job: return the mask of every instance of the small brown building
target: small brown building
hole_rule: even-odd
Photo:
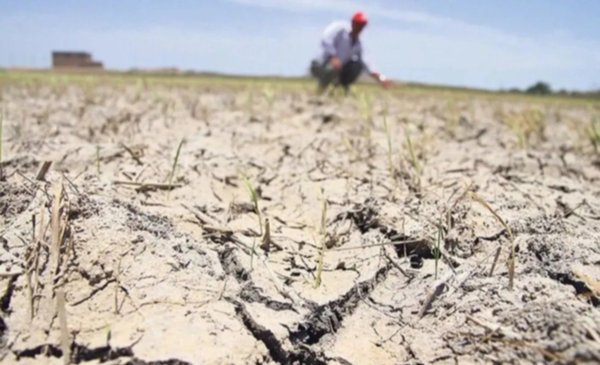
[[[84,52],[75,52],[53,51],[52,54],[52,65],[54,69],[66,68],[73,69],[83,68],[88,69],[103,69],[103,64],[93,59],[90,53]]]

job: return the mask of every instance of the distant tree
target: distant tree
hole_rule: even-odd
[[[525,90],[525,92],[529,94],[544,95],[548,95],[552,93],[552,90],[549,84],[545,82],[541,81],[539,81]]]

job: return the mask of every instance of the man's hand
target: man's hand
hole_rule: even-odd
[[[334,56],[333,55],[329,61],[330,66],[336,71],[340,71],[342,67],[342,63],[340,59],[338,57]]]
[[[393,84],[394,83],[390,80],[388,79],[382,79],[384,80],[380,80],[379,82],[382,87],[386,89],[390,88]]]
[[[388,88],[393,84],[391,80],[387,79],[386,77],[381,74],[377,72],[372,72],[371,75],[381,86],[387,89]]]

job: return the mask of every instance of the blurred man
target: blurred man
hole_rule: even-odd
[[[367,19],[364,13],[359,11],[354,14],[352,18],[350,28],[346,22],[335,22],[329,25],[325,30],[321,41],[322,55],[311,63],[311,74],[318,79],[320,91],[324,91],[330,84],[341,85],[347,92],[350,85],[356,81],[363,70],[365,71],[381,85],[387,88],[391,83],[382,74],[370,69],[364,60],[362,46],[359,37],[360,34],[367,24]]]

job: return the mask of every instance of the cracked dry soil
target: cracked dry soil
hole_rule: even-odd
[[[223,85],[132,82],[119,83],[106,81],[83,83],[2,83],[2,104],[5,111],[2,171],[0,182],[0,362],[8,364],[237,364],[600,363],[600,158],[584,133],[600,107],[590,102],[399,90],[383,93],[364,87],[347,98],[316,98],[306,86],[255,83]],[[261,217],[269,220],[268,252],[257,213],[242,176],[246,176],[255,189]],[[471,198],[475,192],[507,223],[505,228],[486,207]],[[514,288],[509,287],[511,244],[515,247]],[[34,179],[43,161],[54,162],[43,180]],[[178,144],[184,140],[171,184],[170,176]],[[58,185],[63,199],[55,198]]]

